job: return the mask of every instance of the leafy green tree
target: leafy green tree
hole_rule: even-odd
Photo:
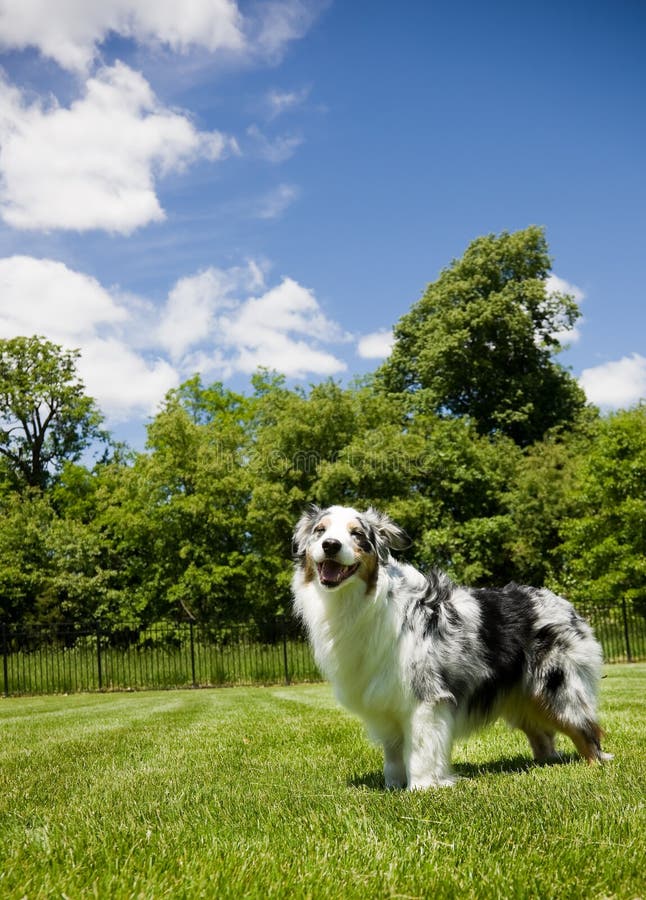
[[[51,570],[51,562],[48,552],[48,533],[55,515],[47,497],[39,491],[30,490],[20,495],[13,491],[6,492],[0,500],[0,620],[9,623],[23,621],[34,614],[38,599],[46,588],[46,582]]]
[[[646,615],[646,405],[642,404],[633,409],[618,412],[601,420],[594,441],[580,461],[580,467],[571,489],[572,514],[559,524],[563,542],[559,551],[562,557],[562,569],[559,580],[560,587],[574,600],[611,601],[617,603],[623,598],[634,600]]]
[[[267,618],[290,609],[291,553],[291,537],[295,521],[305,505],[317,496],[316,485],[321,464],[334,458],[354,434],[357,426],[356,405],[353,392],[343,389],[332,380],[312,387],[309,394],[288,389],[282,376],[262,371],[254,379],[255,394],[252,398],[251,439],[248,465],[251,489],[246,518],[249,537],[249,550],[245,563],[249,590],[255,594],[255,604],[258,614]]]
[[[500,435],[492,439],[480,435],[471,423],[459,420],[435,420],[430,416],[427,421],[418,423],[424,429],[427,462],[418,484],[430,502],[431,516],[426,520],[421,538],[422,561],[426,567],[440,565],[461,583],[472,584],[507,583],[514,574],[507,547],[511,525],[504,499],[505,487],[513,479],[518,462],[519,451],[510,439]]]
[[[186,616],[201,620],[246,618],[243,563],[248,539],[245,530],[245,509],[249,493],[243,460],[246,446],[243,399],[217,385],[205,389],[197,379],[168,394],[165,405],[148,428],[148,452],[139,455],[131,469],[123,477],[98,518],[113,544],[131,557],[130,576],[142,610],[149,617],[160,618]]]
[[[122,589],[120,573],[113,565],[114,561],[109,546],[100,533],[90,525],[72,519],[56,517],[52,520],[44,537],[49,563],[44,571],[45,578],[33,610],[33,617],[39,622],[54,622],[87,624],[97,622],[106,627],[116,627],[124,622],[132,621],[131,599]]]
[[[114,625],[131,616],[129,595],[121,590],[122,578],[113,565],[114,559],[109,545],[93,524],[58,515],[47,492],[32,489],[21,492],[9,491],[0,502],[0,620],[11,623],[86,623],[98,619],[105,623]]]
[[[416,415],[405,428],[386,421],[368,431],[362,431],[339,455],[338,459],[322,467],[318,489],[322,495],[337,495],[362,505],[370,503],[386,510],[405,528],[412,542],[406,558],[423,568],[442,566],[457,580],[473,584],[483,581],[508,581],[513,575],[507,549],[511,524],[504,502],[505,490],[518,462],[519,450],[508,438],[500,437],[494,440],[480,436],[470,422],[442,418],[430,413]]]
[[[573,420],[586,401],[574,378],[551,358],[560,346],[555,334],[571,327],[580,315],[574,299],[570,295],[548,292],[547,283],[551,262],[543,229],[531,227],[519,232],[477,238],[426,290],[422,297],[395,327],[396,341],[391,356],[380,369],[379,378],[388,391],[414,393],[419,407],[443,416],[470,417],[481,434],[502,433],[523,447],[541,438],[549,428]]]
[[[513,479],[508,483],[504,500],[512,525],[508,547],[514,570],[514,580],[524,584],[543,585],[551,583],[558,577],[562,564],[560,556],[561,535],[560,530],[563,520],[574,515],[577,508],[577,477],[582,461],[587,455],[594,441],[598,424],[598,413],[593,407],[587,407],[577,421],[568,428],[554,428],[540,441],[523,450]]]
[[[0,453],[5,461],[5,470],[11,477],[13,485],[44,488],[67,460],[77,460],[92,440],[104,436],[99,428],[102,418],[93,400],[86,395],[76,370],[79,352],[67,350],[41,337],[17,337],[0,341]]]

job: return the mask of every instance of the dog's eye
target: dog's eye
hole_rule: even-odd
[[[350,530],[351,537],[352,536],[359,539],[363,538],[365,536],[362,530],[361,530],[357,528],[354,528]]]
[[[315,535],[319,535],[325,532],[325,527],[322,525],[317,525],[313,530],[313,534]]]

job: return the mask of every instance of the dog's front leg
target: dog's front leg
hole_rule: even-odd
[[[446,701],[439,703],[421,703],[412,714],[404,748],[404,757],[406,766],[408,790],[414,790],[453,785],[458,779],[451,771],[450,763],[455,721],[454,707]]]
[[[404,759],[404,748],[402,739],[398,739],[384,742],[384,773],[386,788],[391,789],[396,789],[405,788],[407,784],[407,774]]]
[[[386,788],[391,789],[405,788],[407,784],[407,774],[404,759],[404,735],[402,729],[391,720],[373,719],[366,722],[368,733],[370,737],[374,742],[383,746],[384,754],[384,775]]]

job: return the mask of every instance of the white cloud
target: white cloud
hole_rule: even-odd
[[[558,293],[571,295],[577,303],[581,303],[584,299],[585,295],[582,289],[552,273],[548,277],[546,281],[547,294]]]
[[[44,333],[56,341],[77,340],[93,333],[97,325],[122,323],[128,319],[128,314],[94,278],[71,270],[61,262],[45,259],[39,260],[24,255],[0,259],[0,333],[4,338],[20,334]]]
[[[273,138],[268,138],[255,124],[248,127],[247,133],[254,143],[257,155],[266,160],[272,163],[279,163],[285,161],[291,157],[299,146],[303,143],[303,138],[299,135],[283,135]]]
[[[211,52],[222,50],[237,52],[245,50],[246,41],[242,31],[243,20],[236,3],[231,0],[145,0],[102,0],[96,3],[85,0],[57,0],[53,11],[52,0],[0,0],[0,46],[15,48],[35,47],[67,70],[85,72],[95,59],[100,45],[111,31],[145,43],[160,42],[177,51],[183,51],[192,46],[199,46]]]
[[[331,354],[317,348],[318,341],[335,342],[344,340],[345,335],[338,325],[326,318],[312,292],[288,277],[278,285],[257,298],[250,298],[238,307],[233,314],[226,314],[219,322],[224,339],[235,351],[234,365],[243,372],[250,373],[260,366],[274,368],[288,375],[302,377],[309,372],[330,375],[345,370],[346,365]]]
[[[84,96],[67,108],[27,103],[18,90],[0,80],[0,212],[7,223],[18,229],[101,229],[128,234],[138,227],[165,218],[155,191],[155,178],[180,169],[199,158],[217,160],[235,145],[219,132],[199,133],[187,117],[160,105],[145,78],[123,64],[118,62],[87,81]]]
[[[157,332],[158,339],[187,373],[197,366],[225,377],[238,373],[250,374],[260,367],[273,368],[289,376],[303,377],[308,374],[331,375],[345,370],[346,364],[333,354],[321,348],[320,344],[346,341],[348,337],[340,327],[325,316],[313,293],[288,277],[272,288],[263,289],[259,267],[251,265],[227,270],[211,269],[177,283],[171,291]],[[259,288],[263,290],[262,294],[241,299],[240,295]]]
[[[155,333],[155,338],[170,354],[175,361],[182,359],[190,348],[204,340],[217,326],[216,314],[237,307],[237,302],[232,296],[239,290],[253,290],[264,285],[263,271],[256,263],[251,262],[245,267],[226,270],[210,268],[193,276],[183,278],[176,282],[168,296],[163,314]]]
[[[116,33],[142,44],[162,44],[179,53],[196,48],[246,61],[257,59],[275,62],[280,59],[289,43],[304,36],[321,12],[328,4],[328,0],[270,0],[250,6],[248,15],[243,15],[234,0],[94,0],[0,0],[0,47],[6,49],[34,47],[69,71],[86,73],[97,60],[101,46],[110,33]]]
[[[180,380],[177,370],[167,361],[158,357],[150,360],[118,337],[109,336],[104,338],[96,337],[84,343],[81,348],[82,352],[78,367],[88,394],[96,399],[101,410],[113,421],[126,421],[135,414],[153,414],[168,390],[178,385]]]
[[[266,219],[273,219],[281,217],[289,206],[298,198],[299,192],[298,188],[293,185],[283,183],[270,191],[259,200],[255,213],[255,218]]]
[[[281,91],[274,89],[269,91],[266,98],[267,107],[269,118],[273,119],[303,104],[309,95],[311,87],[307,86],[299,90],[289,91]]]
[[[571,296],[577,304],[581,304],[585,298],[583,290],[577,286],[553,274],[546,279],[546,290],[548,295],[557,294],[565,294]],[[559,341],[560,345],[571,345],[577,343],[581,338],[580,326],[583,321],[580,317],[577,324],[572,327],[567,327],[566,323],[552,333],[551,337]]]
[[[359,337],[357,348],[358,355],[362,358],[369,359],[383,359],[389,356],[392,350],[394,342],[394,336],[392,330],[382,330]]]
[[[616,361],[611,361],[595,367],[584,369],[579,379],[589,401],[603,408],[612,409],[629,407],[646,398],[646,358],[636,353]]]
[[[260,367],[269,367],[292,377],[338,374],[346,369],[345,363],[324,345],[347,342],[351,337],[325,315],[313,293],[291,278],[283,278],[277,285],[267,288],[263,268],[252,260],[243,266],[226,269],[211,268],[175,282],[160,310],[147,300],[103,287],[96,279],[53,260],[16,256],[0,259],[0,338],[39,334],[67,348],[81,350],[78,368],[89,394],[95,398],[110,423],[153,413],[168,390],[198,371],[209,377],[226,378],[236,374],[250,374]]]
[[[133,415],[152,412],[167,390],[179,383],[178,373],[168,362],[159,358],[148,359],[131,344],[132,336],[144,332],[143,322],[135,320],[132,309],[140,320],[153,314],[150,306],[140,301],[130,303],[131,309],[126,308],[120,297],[102,287],[98,281],[90,276],[70,269],[61,262],[22,256],[0,259],[0,337],[7,338],[23,335],[39,334],[69,349],[80,349],[79,372],[90,395],[94,397],[109,419],[123,420]]]
[[[256,8],[256,18],[248,20],[246,27],[254,53],[274,61],[279,60],[289,42],[302,38],[305,35],[321,12],[329,5],[330,0],[269,0]]]

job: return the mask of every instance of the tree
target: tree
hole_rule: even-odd
[[[87,396],[75,368],[80,352],[68,350],[41,337],[33,336],[0,340],[0,452],[6,463],[5,467],[14,485],[44,488],[67,460],[76,461],[92,439],[104,437],[99,428],[102,418],[93,400]]]
[[[242,621],[250,614],[244,603],[245,583],[243,564],[248,539],[245,533],[245,511],[249,493],[243,461],[246,446],[244,399],[216,384],[206,388],[195,378],[168,394],[163,408],[148,427],[148,453],[138,455],[132,467],[120,473],[118,482],[97,517],[105,539],[118,549],[120,557],[127,562],[126,573],[141,612],[148,620],[188,616],[203,621]]]
[[[561,522],[562,545],[559,550],[562,557],[562,569],[558,586],[574,600],[610,601],[618,603],[624,598],[633,600],[646,615],[646,405],[642,404],[631,410],[617,412],[600,421],[595,439],[581,460],[579,470],[571,491],[572,514]]]
[[[462,259],[454,261],[426,290],[423,296],[396,325],[393,353],[379,371],[379,379],[388,391],[413,393],[420,407],[438,414],[471,418],[480,434],[503,433],[523,447],[541,438],[548,429],[574,418],[585,403],[585,396],[572,376],[551,358],[560,346],[556,333],[570,329],[580,314],[572,296],[548,291],[547,279],[552,266],[543,229],[532,226],[526,230],[478,238],[467,249]]]
[[[264,371],[253,377],[255,393],[251,399],[250,448],[248,467],[251,491],[246,513],[249,551],[245,560],[249,590],[254,594],[255,613],[267,619],[279,612],[287,612],[291,607],[291,540],[294,524],[307,502],[317,498],[316,484],[321,465],[336,456],[353,435],[357,426],[357,405],[352,391],[344,390],[333,381],[324,382],[312,388],[309,394],[288,389],[282,376]]]
[[[55,516],[47,496],[39,491],[25,491],[22,497],[12,491],[8,491],[0,500],[0,617],[4,623],[23,621],[34,614],[38,598],[44,592],[51,568],[47,544],[50,527]]]
[[[564,520],[575,514],[578,507],[578,475],[582,461],[591,449],[598,428],[598,412],[589,406],[578,421],[569,429],[556,428],[547,433],[544,438],[524,450],[514,478],[507,484],[505,500],[512,524],[508,548],[513,564],[515,580],[521,583],[537,585],[551,584],[558,578],[562,563],[560,549],[562,541],[560,529]]]
[[[97,618],[108,624],[116,624],[123,619],[132,620],[131,595],[121,590],[121,574],[114,568],[110,545],[95,524],[57,515],[52,505],[49,492],[26,488],[21,494],[10,491],[0,498],[0,618],[6,622],[30,623],[78,622],[84,624]]]
[[[513,477],[520,451],[510,439],[500,436],[493,439],[479,435],[471,422],[442,418],[432,413],[419,413],[405,427],[389,422],[387,414],[371,430],[361,430],[335,461],[322,465],[317,490],[321,496],[337,496],[362,506],[372,504],[387,511],[409,534],[412,546],[405,553],[406,558],[424,570],[435,566],[446,568],[455,579],[471,584],[508,581],[513,575],[507,549],[511,526],[504,500],[506,486]]]

